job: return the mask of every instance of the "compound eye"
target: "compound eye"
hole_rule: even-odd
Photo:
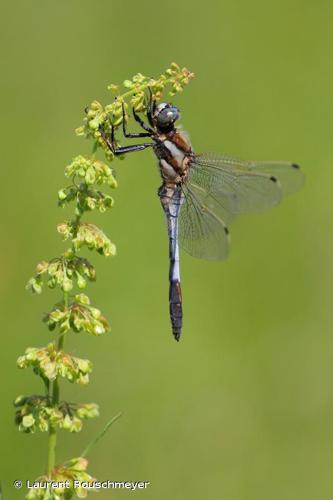
[[[158,115],[157,120],[157,124],[159,128],[164,129],[168,128],[173,125],[173,124],[179,117],[179,112],[177,108],[175,107],[165,107]]]

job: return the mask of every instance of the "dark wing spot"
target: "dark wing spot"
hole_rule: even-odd
[[[278,182],[278,180],[275,176],[271,176],[270,179],[272,181],[276,183]]]
[[[300,169],[300,166],[296,164],[292,164],[291,166],[296,169]]]
[[[230,235],[228,234],[230,233],[228,227],[226,226],[224,226],[224,230],[226,235]]]

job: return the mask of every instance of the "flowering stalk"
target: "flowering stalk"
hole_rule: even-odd
[[[64,378],[73,383],[84,385],[89,382],[89,375],[92,369],[92,363],[88,360],[75,357],[64,351],[65,336],[70,332],[83,332],[99,336],[109,331],[109,323],[97,308],[92,305],[89,297],[81,292],[86,286],[88,281],[94,281],[96,277],[95,267],[87,259],[79,256],[80,249],[85,246],[106,256],[115,255],[116,247],[96,225],[82,221],[83,214],[94,209],[104,212],[113,206],[113,199],[107,194],[96,188],[103,184],[114,189],[117,184],[110,167],[93,156],[78,156],[66,167],[65,175],[72,182],[58,193],[59,205],[64,206],[72,202],[76,203],[74,218],[58,225],[58,231],[65,240],[71,240],[71,245],[63,254],[48,261],[43,261],[38,264],[35,276],[29,280],[27,288],[34,293],[40,294],[45,283],[50,288],[61,288],[63,298],[45,315],[44,320],[50,330],[56,332],[55,340],[46,347],[38,348],[28,348],[23,356],[18,359],[18,366],[22,368],[31,367],[44,383],[45,395],[20,396],[15,400],[16,412],[16,421],[21,431],[31,434],[37,430],[49,432],[47,471],[42,480],[62,481],[63,476],[70,481],[66,490],[56,487],[46,492],[43,488],[30,490],[26,499],[50,499],[71,498],[72,494],[82,495],[80,487],[74,487],[74,479],[81,481],[94,479],[86,472],[88,462],[83,456],[61,465],[56,466],[56,449],[58,428],[73,432],[79,432],[82,428],[83,420],[98,416],[99,410],[97,404],[93,403],[84,404],[65,401],[60,399],[60,379]]]
[[[101,433],[79,456],[56,466],[56,447],[59,428],[71,432],[80,432],[84,420],[98,416],[99,412],[97,403],[75,403],[60,399],[60,383],[62,379],[81,385],[87,385],[93,364],[89,360],[78,358],[64,351],[65,336],[70,333],[85,333],[97,336],[107,333],[110,329],[108,321],[82,290],[97,278],[95,268],[87,258],[80,256],[80,251],[85,247],[107,257],[116,255],[116,246],[97,225],[82,220],[84,213],[96,210],[102,214],[113,207],[114,201],[110,194],[102,191],[100,187],[117,188],[117,183],[112,170],[108,164],[96,158],[97,149],[101,149],[108,161],[113,160],[113,156],[102,139],[99,130],[99,125],[103,124],[103,129],[108,131],[113,123],[115,130],[121,125],[123,118],[123,107],[133,106],[137,112],[145,112],[147,104],[145,90],[149,88],[157,100],[161,98],[165,89],[171,86],[171,95],[181,91],[193,76],[186,68],[181,69],[174,63],[156,80],[138,74],[123,83],[126,93],[120,94],[117,85],[108,86],[117,96],[114,102],[104,107],[95,100],[88,108],[83,124],[76,132],[94,141],[93,154],[84,156],[79,154],[65,169],[65,175],[69,182],[58,194],[58,203],[61,208],[74,202],[75,209],[73,218],[59,223],[57,229],[64,241],[70,241],[70,246],[61,255],[48,261],[43,260],[37,266],[35,276],[29,280],[26,288],[35,294],[40,294],[45,286],[61,289],[62,297],[43,318],[50,331],[55,333],[54,339],[45,347],[29,347],[17,361],[18,368],[32,368],[34,373],[42,379],[44,394],[17,397],[14,403],[16,410],[16,422],[20,431],[33,434],[36,430],[48,433],[48,455],[46,472],[38,481],[54,481],[59,484],[48,488],[34,488],[27,494],[26,499],[69,500],[75,495],[80,498],[86,497],[88,491],[74,481],[94,481],[87,471],[88,462],[85,457],[93,444],[99,440],[119,415],[110,420]]]

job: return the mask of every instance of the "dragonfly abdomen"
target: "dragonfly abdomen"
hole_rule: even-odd
[[[182,191],[179,185],[169,185],[163,184],[159,191],[159,195],[162,206],[166,216],[168,229],[169,243],[169,311],[173,334],[177,342],[180,338],[182,329],[182,319],[183,315],[182,308],[182,301],[180,279],[179,246],[178,243],[178,219],[181,206],[184,200]]]
[[[169,222],[172,228],[173,224],[175,227],[174,232],[171,228],[170,241],[170,258],[169,281],[169,308],[173,334],[176,340],[179,341],[181,335],[183,314],[182,307],[182,300],[180,278],[179,251],[177,232],[177,227],[178,221],[175,219]]]
[[[172,327],[172,331],[174,336],[177,341],[179,341],[181,335],[182,327],[182,320],[183,316],[182,307],[182,302],[180,281],[174,281],[170,280],[169,297],[169,304],[170,316]]]

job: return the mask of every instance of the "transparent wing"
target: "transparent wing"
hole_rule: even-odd
[[[191,162],[189,175],[186,181],[195,189],[201,191],[201,195],[207,204],[213,203],[219,205],[226,214],[226,220],[231,219],[233,215],[249,212],[257,212],[265,210],[278,204],[283,195],[292,193],[300,188],[304,181],[303,174],[297,165],[285,162],[248,162],[214,154],[195,155]]]
[[[199,179],[197,174],[194,170],[190,175],[185,184],[195,198],[204,206],[205,206],[214,213],[227,225],[233,221],[237,214],[235,207],[235,201],[234,193],[225,190],[222,192],[218,189],[214,188],[206,189],[203,185],[198,182],[203,180]]]
[[[299,189],[305,178],[297,165],[285,162],[248,162],[213,154],[196,155],[191,159],[189,173],[182,186],[183,197],[179,216],[179,243],[192,256],[211,260],[224,259],[228,254],[228,232],[226,223],[230,223],[237,214],[263,211],[277,205],[285,194],[289,194]]]
[[[211,260],[218,260],[225,259],[228,254],[228,230],[225,224],[216,211],[204,203],[188,185],[182,185],[182,191],[184,196],[182,202],[179,214],[179,243],[184,250],[194,257]]]

